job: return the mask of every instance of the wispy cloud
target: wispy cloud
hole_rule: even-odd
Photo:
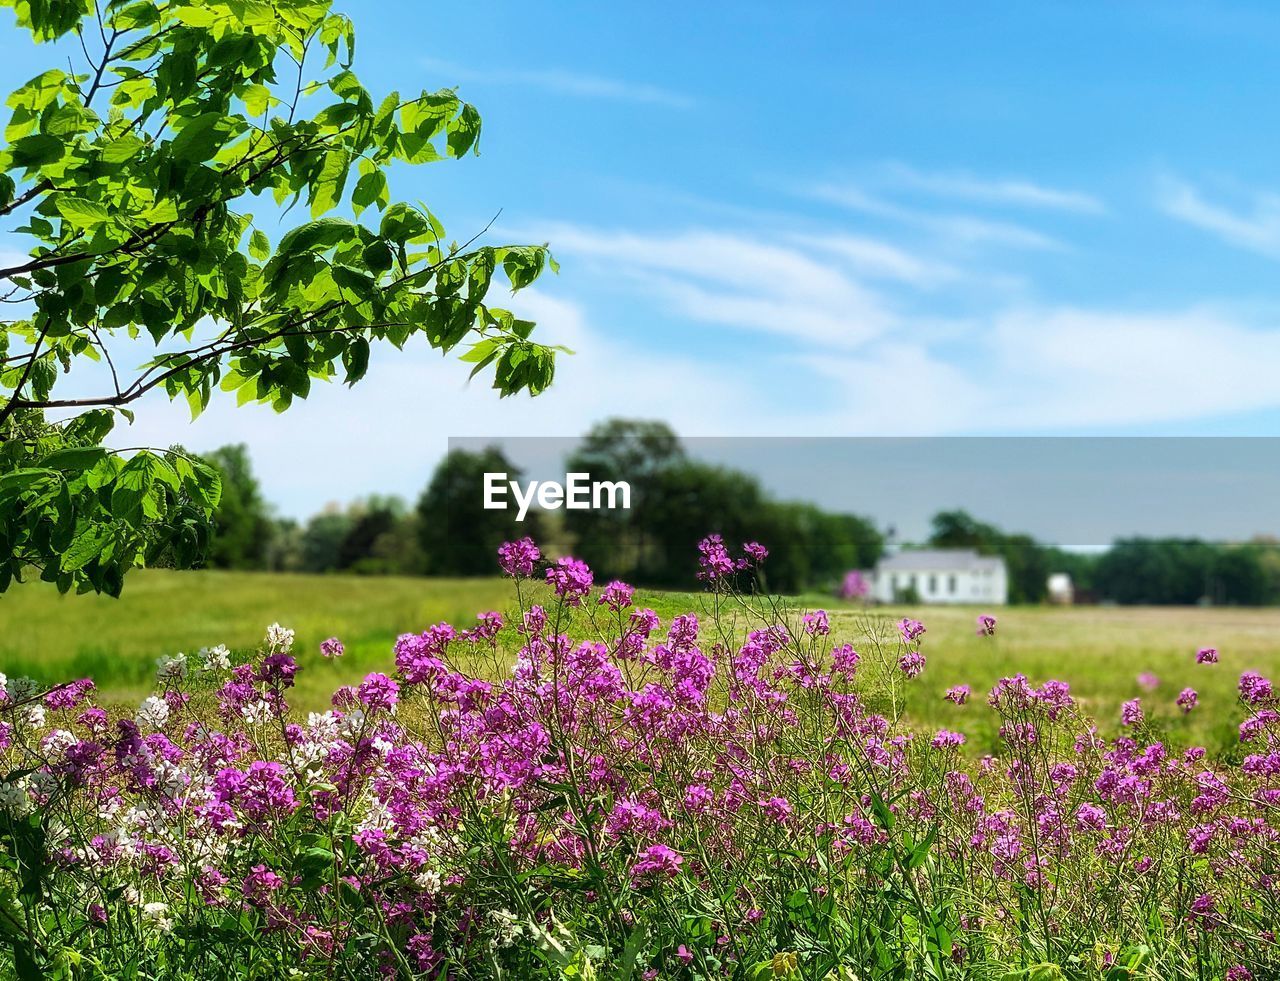
[[[555,68],[543,69],[480,69],[428,57],[421,63],[428,69],[446,77],[447,82],[471,82],[536,88],[559,95],[661,106],[678,109],[689,109],[696,103],[691,97],[653,84],[629,81]]]
[[[1065,211],[1097,215],[1106,214],[1107,208],[1100,198],[1083,192],[1056,188],[1022,179],[983,179],[970,174],[950,172],[927,172],[896,162],[886,168],[888,179],[894,186],[919,191],[936,196],[988,204]]]
[[[925,229],[961,245],[984,245],[1035,250],[1059,250],[1064,248],[1062,243],[1049,236],[1020,224],[965,214],[946,214],[909,208],[868,193],[856,185],[827,182],[818,182],[796,188],[801,196],[829,203],[850,211],[858,212]]]
[[[1160,208],[1170,216],[1216,235],[1227,243],[1274,258],[1280,258],[1280,195],[1273,192],[1255,192],[1249,195],[1248,206],[1240,211],[1210,201],[1192,183],[1166,176],[1158,183],[1157,202]]]
[[[879,293],[867,287],[845,265],[829,254],[831,242],[816,250],[803,247],[802,240],[762,241],[759,237],[728,230],[700,229],[654,233],[601,230],[564,223],[537,228],[535,237],[552,241],[556,254],[603,267],[641,285],[641,294],[666,306],[667,311],[705,323],[747,329],[845,348],[856,346],[883,332],[897,319]],[[881,264],[894,259],[891,253],[877,257]],[[898,263],[909,261],[905,255],[898,255]]]

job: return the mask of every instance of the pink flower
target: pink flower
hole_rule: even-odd
[[[899,622],[898,627],[903,638],[906,642],[910,643],[915,641],[927,631],[923,623],[917,620],[909,618],[904,618]]]
[[[632,866],[631,873],[632,882],[637,885],[659,881],[678,875],[684,859],[666,844],[655,844],[644,849],[636,863]]]
[[[342,656],[345,650],[344,646],[338,637],[331,637],[321,642],[320,647],[320,651],[323,656],[327,658],[337,658]]]
[[[713,583],[728,576],[737,571],[738,567],[731,557],[720,535],[712,533],[698,543],[699,559],[699,567],[698,578]]]
[[[934,736],[931,744],[933,748],[941,750],[948,749],[955,749],[965,744],[966,738],[962,733],[954,732],[948,730],[942,729]]]
[[[922,673],[926,663],[926,657],[918,651],[908,651],[899,658],[899,668],[908,679],[915,679]]]
[[[399,687],[397,683],[383,673],[370,673],[364,678],[357,691],[357,696],[362,704],[371,711],[383,710],[390,711],[398,703]]]
[[[949,687],[944,695],[944,699],[952,702],[957,705],[964,705],[967,701],[971,693],[970,686],[963,684]]]
[[[1137,676],[1137,685],[1147,691],[1153,691],[1159,687],[1160,681],[1158,677],[1150,672],[1143,672]]]
[[[498,548],[499,565],[503,572],[514,577],[527,577],[531,575],[535,565],[541,558],[540,550],[529,536],[518,540],[504,543]]]
[[[1196,655],[1196,663],[1201,664],[1210,664],[1219,662],[1219,651],[1215,648],[1208,647],[1199,649]]]
[[[870,584],[866,577],[858,570],[851,570],[845,574],[839,592],[840,598],[847,600],[854,600],[866,597],[870,591]]]
[[[599,597],[598,604],[607,606],[614,611],[619,611],[631,606],[635,591],[635,587],[615,579],[606,586]]]
[[[569,606],[579,606],[582,598],[590,592],[594,581],[592,571],[583,561],[570,557],[563,557],[553,566],[547,569],[546,580],[554,589],[557,595],[563,598]]]
[[[1135,698],[1127,701],[1122,704],[1121,711],[1121,725],[1128,727],[1133,727],[1141,724],[1144,720],[1144,714],[1139,699]]]
[[[977,617],[976,626],[976,632],[978,636],[991,636],[996,633],[997,619],[993,616],[989,614],[982,614]]]
[[[822,610],[805,613],[802,618],[805,631],[812,636],[825,636],[831,633],[827,611]]]
[[[1184,714],[1188,713],[1198,705],[1198,693],[1193,689],[1188,687],[1183,689],[1177,697],[1176,703],[1182,710]]]
[[[1251,705],[1257,705],[1270,700],[1273,693],[1271,681],[1253,670],[1241,673],[1238,686],[1240,697],[1247,703]]]
[[[260,864],[253,866],[250,874],[242,881],[242,894],[249,903],[256,906],[265,906],[270,900],[272,894],[283,888],[285,884],[283,879],[264,865]]]

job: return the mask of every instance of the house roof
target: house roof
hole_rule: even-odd
[[[876,572],[929,572],[974,571],[1003,569],[1005,565],[1003,558],[996,556],[981,556],[975,550],[961,549],[936,549],[932,550],[908,550],[884,557],[877,563]]]

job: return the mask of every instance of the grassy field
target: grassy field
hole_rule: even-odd
[[[254,648],[271,622],[295,628],[301,671],[296,702],[309,708],[322,704],[335,686],[391,665],[390,647],[398,634],[446,619],[462,625],[483,609],[510,610],[515,600],[510,584],[498,579],[411,579],[147,570],[131,575],[122,600],[91,596],[61,597],[44,584],[21,585],[0,599],[0,671],[50,683],[84,675],[95,679],[109,701],[133,702],[148,689],[157,656],[222,643],[239,650]],[[995,747],[993,716],[979,704],[957,709],[940,698],[947,685],[968,683],[979,701],[997,678],[1020,670],[1036,681],[1052,677],[1067,681],[1105,731],[1113,731],[1120,701],[1141,695],[1149,716],[1168,726],[1171,742],[1203,741],[1219,750],[1231,746],[1238,717],[1233,687],[1239,672],[1249,667],[1270,675],[1280,660],[1280,609],[1010,608],[995,611],[1001,621],[995,638],[974,635],[975,609],[919,608],[874,611],[874,617],[918,616],[928,627],[924,647],[930,663],[922,679],[909,688],[909,714],[923,724],[965,730],[975,751]],[[866,614],[829,604],[836,634],[858,645]],[[698,605],[694,596],[671,593],[639,596],[665,618]],[[1189,684],[1201,693],[1201,707],[1185,721],[1172,703],[1178,692]],[[340,636],[349,652],[339,663],[326,662],[318,653],[319,642],[332,635]],[[1221,665],[1195,666],[1193,653],[1201,646],[1217,646],[1223,654]],[[1136,677],[1145,671],[1161,680],[1154,693],[1140,690]]]

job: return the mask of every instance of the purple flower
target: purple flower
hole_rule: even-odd
[[[743,547],[744,554],[752,561],[758,564],[762,563],[767,558],[769,553],[767,548],[760,543],[752,541],[744,544]]]
[[[971,693],[970,686],[962,684],[948,688],[943,698],[957,705],[964,705]]]
[[[388,711],[392,710],[399,700],[399,685],[393,680],[384,674],[378,673],[369,673],[364,679],[358,688],[357,693],[359,700],[368,710],[373,711],[383,710]]]
[[[1176,701],[1176,705],[1181,708],[1184,714],[1188,713],[1193,709],[1197,707],[1198,701],[1198,694],[1195,689],[1188,687],[1183,689],[1177,697]]]
[[[1222,921],[1217,909],[1215,899],[1209,894],[1201,894],[1191,901],[1189,919],[1203,927],[1210,928]]]
[[[1273,692],[1271,682],[1265,677],[1254,671],[1246,671],[1240,675],[1238,688],[1240,696],[1247,704],[1256,705],[1269,701],[1272,697]]]
[[[631,870],[632,884],[639,885],[677,876],[684,859],[681,856],[665,844],[654,844],[643,850]]]
[[[281,652],[268,655],[263,661],[256,676],[258,680],[284,688],[292,687],[297,671],[297,664],[294,658],[288,653]]]
[[[1219,651],[1215,648],[1208,647],[1199,649],[1196,655],[1196,663],[1201,664],[1210,664],[1219,662]]]
[[[503,572],[515,578],[531,576],[535,565],[541,558],[541,553],[531,537],[525,537],[516,541],[506,542],[498,548],[499,565]]]
[[[1121,725],[1128,727],[1134,727],[1141,724],[1144,720],[1144,714],[1139,699],[1135,698],[1124,702],[1121,707]]]
[[[341,641],[336,637],[331,637],[320,643],[320,651],[323,656],[327,658],[339,658],[344,654],[345,648]]]
[[[904,640],[909,643],[914,642],[927,631],[923,623],[917,620],[909,618],[904,618],[899,622],[898,627],[901,634]]]
[[[908,679],[916,679],[922,672],[926,663],[926,657],[918,651],[908,651],[899,658],[899,668]]]
[[[859,570],[851,570],[844,575],[839,592],[840,598],[847,600],[855,600],[865,598],[870,593],[870,584],[866,577]]]
[[[830,632],[829,618],[826,611],[822,610],[805,613],[802,618],[805,631],[812,636],[827,636]]]
[[[264,865],[258,864],[253,867],[249,875],[244,878],[242,885],[242,894],[251,905],[258,906],[265,906],[270,902],[272,894],[283,888],[285,883],[281,877]]]
[[[996,633],[997,619],[993,616],[989,614],[982,614],[977,617],[976,626],[976,632],[978,636],[991,636]]]
[[[931,744],[933,748],[941,750],[958,748],[966,743],[966,737],[961,733],[951,731],[944,729],[938,731],[932,740]]]
[[[590,592],[594,582],[593,575],[590,569],[583,561],[570,557],[564,557],[546,571],[546,580],[569,606],[579,606],[582,598]]]
[[[1137,685],[1147,691],[1153,691],[1159,687],[1160,681],[1156,675],[1150,672],[1142,672],[1137,677]]]
[[[712,533],[698,543],[699,561],[699,571],[697,575],[699,579],[710,582],[715,582],[734,573],[738,567],[731,557],[720,535]]]
[[[599,605],[605,605],[616,612],[632,606],[635,588],[628,584],[615,579],[604,588],[598,601]]]

